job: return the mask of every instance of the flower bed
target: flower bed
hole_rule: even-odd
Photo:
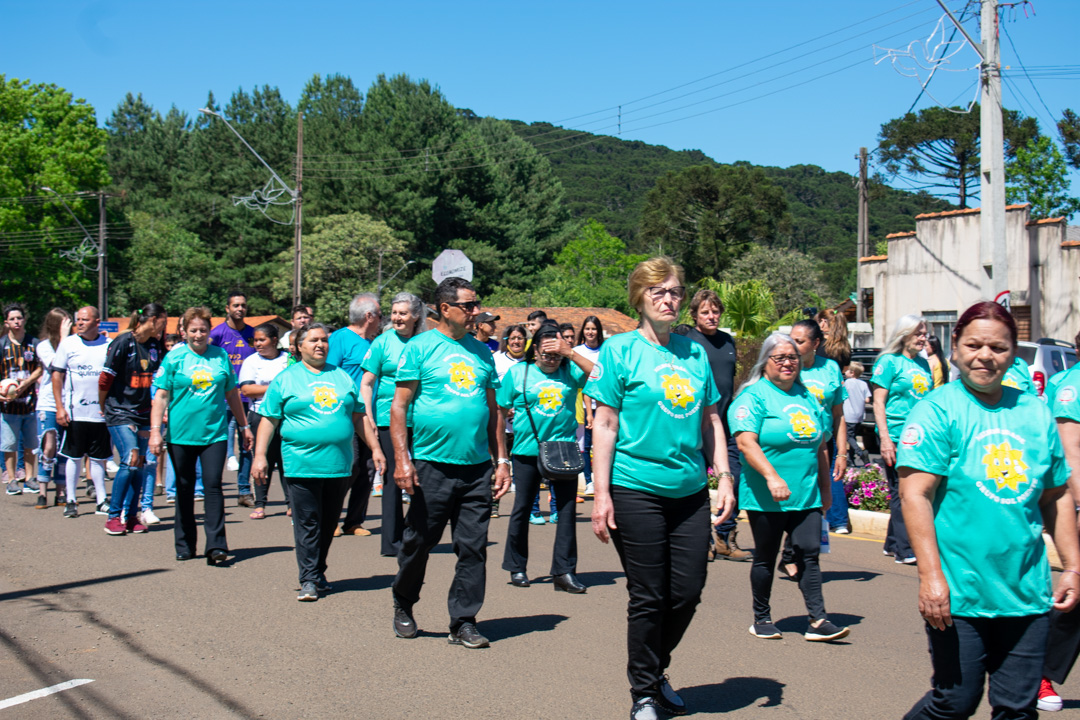
[[[858,468],[849,468],[845,474],[844,483],[845,492],[849,507],[863,510],[889,513],[889,499],[888,484],[882,467],[874,462]]]

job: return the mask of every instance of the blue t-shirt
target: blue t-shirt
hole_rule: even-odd
[[[348,327],[343,327],[330,335],[326,362],[341,368],[350,375],[357,388],[360,387],[363,375],[362,363],[371,345],[371,341],[365,339]],[[366,412],[361,398],[361,409],[357,412]]]

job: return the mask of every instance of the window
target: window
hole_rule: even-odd
[[[948,358],[951,354],[951,336],[953,328],[957,319],[957,313],[954,311],[931,311],[922,313],[927,323],[929,334],[936,336],[940,342],[944,355]]]
[[[1055,374],[1065,369],[1064,354],[1061,350],[1055,349],[1051,351],[1051,363],[1053,371]]]

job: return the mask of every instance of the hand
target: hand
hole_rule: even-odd
[[[609,529],[617,529],[614,516],[613,505],[609,494],[601,494],[597,493],[594,497],[592,516],[591,515],[593,532],[600,541],[606,544],[609,540]]]
[[[846,454],[839,454],[836,459],[833,472],[833,479],[838,481],[842,479],[847,469],[847,459]]]
[[[70,423],[70,418],[68,413],[65,408],[61,407],[58,404],[56,412],[56,420],[57,424],[63,427],[67,427]]]
[[[1080,599],[1080,576],[1073,572],[1066,572],[1061,573],[1053,593],[1053,608],[1061,612],[1068,612],[1074,609]]]
[[[556,354],[568,357],[573,353],[573,348],[559,335],[545,337],[541,344],[539,349],[541,353]]]
[[[160,459],[165,451],[165,444],[160,430],[155,429],[150,431],[150,436],[148,444],[148,451],[150,452]],[[59,409],[58,411],[58,418],[59,416]]]
[[[373,463],[381,476],[385,477],[387,466],[387,460],[380,448],[376,447],[372,452]]]
[[[720,484],[717,491],[717,518],[714,524],[719,525],[731,518],[735,508],[735,499],[733,490],[730,482],[725,477],[725,482]]]
[[[252,462],[250,473],[251,478],[257,485],[264,485],[268,483],[269,471],[268,461],[264,454],[256,454]]]
[[[243,446],[246,451],[251,451],[255,443],[255,438],[249,427],[242,431]]]
[[[30,391],[37,383],[28,379],[22,379],[17,387],[15,395],[16,398],[22,397]]]
[[[767,486],[774,500],[781,502],[789,498],[791,494],[787,484],[780,477],[773,479],[767,480]]]
[[[952,625],[950,605],[950,592],[947,581],[941,571],[924,580],[920,579],[919,598],[919,611],[929,625],[938,630],[943,630]]]
[[[414,488],[419,485],[415,468],[411,460],[407,456],[403,458],[396,458],[395,467],[394,480],[397,487],[403,490],[410,496],[414,494]]]
[[[591,430],[593,429],[593,422],[591,417],[587,419],[585,424],[585,428]]]
[[[73,326],[73,321],[69,317],[65,317],[61,322],[60,331],[60,338],[61,340],[65,338],[69,335],[71,330]]]
[[[883,437],[880,442],[880,453],[885,464],[890,467],[896,466],[896,450],[895,446],[891,440]]]
[[[494,489],[493,500],[497,500],[507,493],[510,487],[511,481],[510,467],[505,464],[497,464],[494,473]]]

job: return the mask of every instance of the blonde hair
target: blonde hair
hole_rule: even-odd
[[[830,323],[829,328],[824,345],[824,350],[828,356],[834,358],[844,356],[850,353],[851,349],[848,339],[848,329],[846,315],[830,311],[832,314],[829,319]]]
[[[863,364],[857,361],[851,361],[848,366],[852,373],[855,378],[860,378],[865,371],[865,368]]]
[[[663,282],[672,275],[676,276],[680,284],[685,284],[684,272],[682,267],[674,263],[670,258],[663,256],[657,256],[639,263],[630,274],[628,280],[628,299],[631,306],[641,314],[641,307],[644,293],[647,288]]]
[[[208,329],[212,327],[212,316],[209,308],[204,306],[192,307],[187,309],[182,316],[180,322],[180,329],[186,330],[192,320],[197,319],[201,319],[206,322]]]

